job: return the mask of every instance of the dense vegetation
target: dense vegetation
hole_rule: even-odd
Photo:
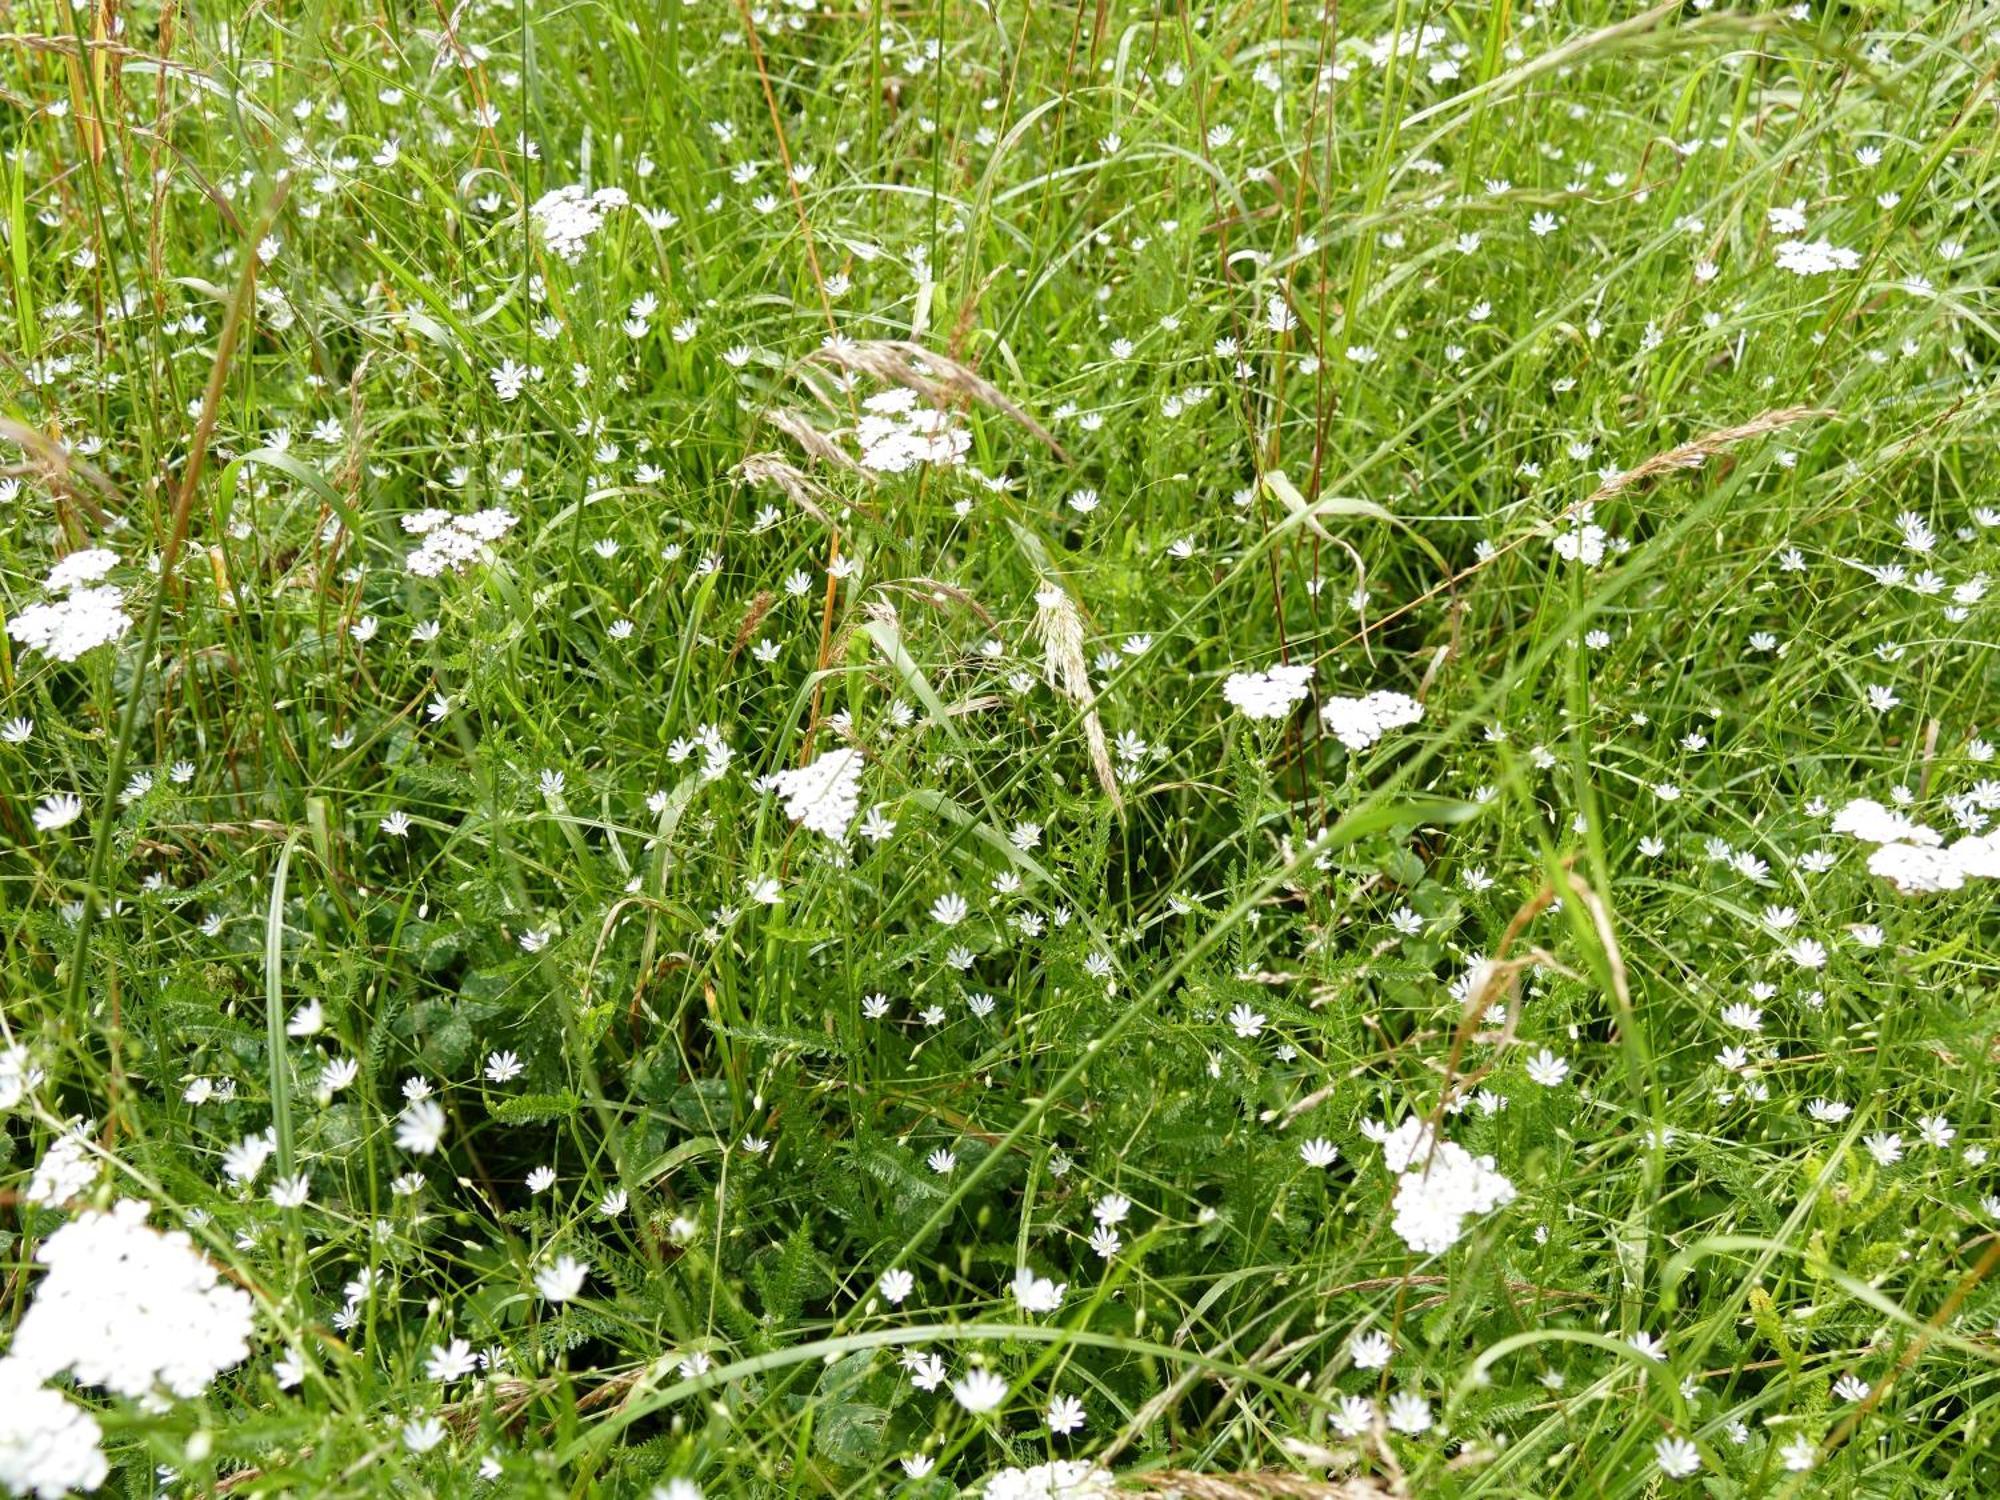
[[[930,4],[617,0],[232,6],[17,0],[0,10],[0,925],[0,1490],[178,1495],[919,1495],[1948,1496],[2000,1491],[2000,1205],[1995,814],[2000,10],[1989,4],[1792,6]]]

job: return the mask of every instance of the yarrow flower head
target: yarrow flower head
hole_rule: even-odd
[[[1475,1156],[1450,1141],[1439,1141],[1424,1122],[1413,1116],[1380,1138],[1386,1166],[1398,1175],[1392,1228],[1412,1250],[1425,1254],[1441,1254],[1460,1240],[1469,1220],[1513,1201],[1515,1190],[1510,1180],[1498,1172],[1492,1156]]]
[[[769,784],[785,801],[786,814],[803,826],[837,842],[844,842],[857,814],[863,756],[859,750],[842,748],[825,753],[806,765],[775,774]]]
[[[1285,718],[1308,691],[1312,675],[1312,667],[1301,665],[1280,665],[1260,673],[1235,673],[1225,680],[1222,697],[1246,717],[1255,720],[1275,720]]]
[[[590,239],[601,227],[611,211],[629,205],[629,196],[621,189],[607,187],[591,191],[578,184],[569,184],[544,193],[530,208],[530,217],[550,251],[569,264],[576,265]]]
[[[61,662],[73,662],[94,648],[115,643],[129,631],[133,622],[124,609],[124,592],[115,585],[77,588],[55,601],[31,605],[8,622],[8,634],[26,650],[39,651]]]
[[[67,1130],[52,1142],[37,1167],[24,1194],[29,1203],[46,1207],[58,1207],[80,1196],[90,1188],[98,1176],[99,1162],[90,1152],[84,1127],[79,1124]]]
[[[1968,879],[2000,878],[2000,840],[1991,835],[1969,834],[1946,846],[1938,832],[1870,798],[1849,800],[1834,816],[1831,826],[1835,833],[1846,833],[1861,842],[1878,844],[1866,861],[1870,873],[1888,881],[1904,894],[1947,892],[1961,889]]]
[[[437,577],[446,572],[462,573],[492,557],[491,546],[513,528],[519,519],[507,509],[495,507],[460,516],[435,507],[402,517],[404,531],[424,537],[423,542],[406,556],[407,571],[419,577]]]
[[[876,472],[903,473],[921,464],[952,466],[962,463],[971,445],[971,436],[953,412],[920,405],[914,392],[902,387],[870,396],[863,404],[865,409],[855,429],[862,467]]]
[[[1114,1500],[1118,1493],[1113,1474],[1088,1460],[1057,1460],[1028,1468],[1008,1467],[991,1476],[982,1489],[984,1500]]]
[[[101,1428],[91,1413],[44,1385],[34,1371],[17,1358],[0,1359],[0,1491],[52,1500],[76,1491],[96,1490],[108,1476],[108,1463],[100,1448]]]
[[[86,1211],[48,1237],[36,1258],[48,1270],[17,1332],[8,1360],[44,1380],[63,1374],[129,1397],[150,1397],[163,1392],[186,1399],[200,1397],[217,1375],[247,1358],[255,1308],[247,1292],[223,1283],[216,1268],[195,1250],[185,1231],[159,1232],[146,1224],[150,1204],[127,1198],[107,1212]]]
[[[1357,698],[1338,697],[1327,700],[1321,707],[1321,722],[1351,753],[1359,753],[1369,748],[1392,730],[1421,722],[1424,712],[1423,705],[1409,696],[1393,691],[1376,691]]]
[[[1858,251],[1835,246],[1826,238],[1813,241],[1796,239],[1779,242],[1774,254],[1775,263],[1781,268],[1797,276],[1804,277],[1826,274],[1836,270],[1856,270],[1861,263]]]

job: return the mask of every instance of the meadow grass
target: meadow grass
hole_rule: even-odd
[[[227,6],[15,0],[0,6],[0,1106],[0,1490],[184,1495],[909,1496],[1976,1496],[2000,1492],[2000,1168],[1994,1167],[1996,666],[2000,8],[1990,4],[927,4],[621,0]]]

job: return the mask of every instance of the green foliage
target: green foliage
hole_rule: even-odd
[[[90,1205],[142,1196],[258,1302],[256,1350],[197,1400],[137,1401],[57,1377],[48,1388],[102,1422],[107,1493],[631,1496],[973,1494],[1002,1469],[1073,1458],[1449,1497],[1668,1494],[1675,1487],[1720,1497],[1994,1494],[1996,925],[1977,837],[2000,810],[1995,698],[1996,14],[1990,5],[1669,10],[1580,5],[742,7],[636,3],[228,8],[24,0],[7,13],[0,168],[0,1229],[3,1356],[44,1278],[40,1247]],[[119,590],[116,640],[66,653],[44,612],[98,583]],[[1441,1178],[1487,1192],[1477,1209],[1418,1223]],[[1860,797],[1909,828],[1859,840],[1834,815]],[[1386,1164],[1419,1121],[1464,1153]],[[259,1154],[281,1100],[296,1181]],[[1007,1385],[991,1413],[953,1393],[982,1369]],[[41,1188],[80,1140],[82,1187]]]

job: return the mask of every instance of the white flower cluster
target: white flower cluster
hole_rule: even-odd
[[[836,841],[844,841],[857,814],[863,756],[857,749],[843,748],[828,752],[808,764],[773,775],[768,784],[785,800],[786,815],[805,827]]]
[[[607,187],[589,191],[578,183],[548,191],[531,206],[530,215],[545,244],[552,253],[573,266],[579,259],[588,241],[602,226],[609,211],[629,205],[629,195],[621,189]]]
[[[873,395],[863,403],[866,412],[855,427],[862,467],[880,472],[903,473],[921,463],[949,466],[961,463],[970,446],[970,435],[951,412],[918,406],[915,392],[901,388]]]
[[[1558,533],[1552,538],[1551,547],[1562,560],[1594,568],[1602,562],[1606,554],[1609,538],[1604,528],[1592,522],[1584,521]]]
[[[0,1359],[0,1491],[52,1500],[77,1490],[94,1490],[108,1477],[108,1464],[100,1448],[101,1430],[93,1415],[47,1387],[18,1359]]]
[[[48,1270],[17,1330],[8,1361],[41,1382],[62,1374],[128,1397],[158,1399],[163,1392],[189,1400],[200,1396],[218,1374],[247,1358],[255,1308],[247,1292],[221,1283],[217,1269],[196,1251],[185,1232],[162,1233],[147,1225],[148,1203],[127,1199],[107,1212],[87,1211],[49,1235],[36,1257]]]
[[[43,1070],[34,1063],[27,1048],[18,1044],[0,1049],[0,1111],[13,1110],[25,1096],[38,1087],[45,1078]]]
[[[1861,842],[1876,844],[1866,863],[1870,873],[1890,881],[1900,891],[1909,894],[1950,891],[1962,888],[1968,879],[2000,879],[2000,836],[1969,834],[1946,846],[1938,832],[1867,797],[1851,800],[1834,815],[1832,831],[1847,834]]]
[[[1412,1115],[1393,1130],[1366,1131],[1381,1144],[1386,1167],[1398,1176],[1392,1228],[1413,1251],[1424,1254],[1442,1254],[1461,1239],[1469,1220],[1511,1202],[1516,1192],[1510,1180],[1496,1170],[1492,1156],[1475,1156],[1453,1143],[1439,1140],[1424,1121]]]
[[[1357,698],[1330,698],[1321,707],[1322,724],[1351,752],[1358,753],[1367,749],[1392,730],[1420,722],[1423,716],[1423,705],[1409,696],[1394,691],[1376,691]]]
[[[1775,249],[1775,261],[1778,267],[1802,277],[1824,274],[1837,270],[1854,270],[1859,267],[1860,257],[1857,251],[1832,245],[1826,238],[1813,241],[1795,239],[1783,241]]]
[[[1294,706],[1306,696],[1312,675],[1312,667],[1300,665],[1280,665],[1261,673],[1234,673],[1224,682],[1223,693],[1225,700],[1252,720],[1273,720],[1285,718]]]
[[[983,1490],[984,1500],[1115,1500],[1117,1493],[1114,1476],[1110,1472],[1087,1460],[1057,1460],[1025,1469],[1012,1467],[999,1471],[987,1480]]]
[[[89,1153],[85,1138],[86,1127],[77,1123],[52,1142],[35,1171],[24,1196],[29,1203],[45,1207],[59,1207],[86,1192],[97,1179],[98,1163]]]
[[[405,558],[408,572],[423,577],[436,577],[447,571],[460,572],[491,557],[490,547],[517,524],[518,518],[506,509],[496,507],[461,516],[439,508],[431,508],[402,517],[404,531],[425,537],[422,543]]]
[[[96,547],[73,553],[60,560],[45,578],[44,587],[55,599],[29,606],[9,622],[8,633],[27,650],[38,650],[60,661],[71,662],[96,647],[117,642],[133,625],[123,608],[124,596],[121,588],[101,582],[118,560],[114,552]]]
[[[1337,51],[1345,58],[1359,57],[1376,69],[1384,67],[1393,57],[1406,62],[1423,58],[1450,40],[1450,33],[1442,27],[1427,25],[1419,27],[1412,27],[1402,32],[1389,31],[1370,39],[1345,37],[1337,45]]]

